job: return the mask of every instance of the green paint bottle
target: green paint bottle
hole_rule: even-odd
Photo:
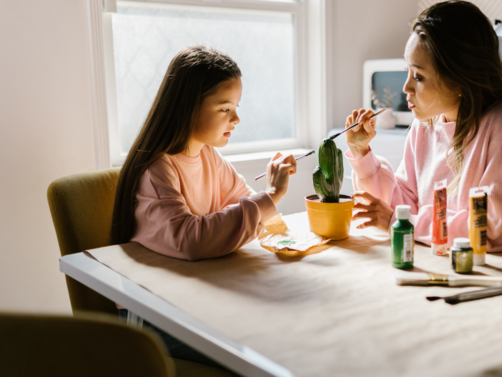
[[[414,228],[409,219],[411,207],[407,205],[397,205],[395,209],[397,221],[392,225],[391,230],[392,265],[396,268],[403,269],[409,269],[413,268],[414,246]]]

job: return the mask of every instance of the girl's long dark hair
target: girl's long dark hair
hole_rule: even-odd
[[[496,101],[502,99],[502,65],[499,53],[499,43],[498,38],[488,18],[473,3],[466,1],[446,1],[433,5],[421,13],[412,24],[412,32],[417,33],[422,43],[427,49],[433,66],[441,83],[453,90],[458,90],[460,97],[460,105],[457,116],[454,137],[448,149],[452,151],[448,156],[447,160],[456,178],[449,185],[449,189],[452,193],[456,189],[463,170],[464,152],[467,146],[474,138],[478,132],[482,115],[486,109]]]
[[[150,111],[141,130],[130,151],[120,173],[115,199],[110,237],[110,244],[117,244],[129,242],[133,235],[135,228],[135,219],[134,215],[136,200],[136,195],[142,175],[149,166],[164,154],[177,154],[186,150],[193,131],[196,118],[202,102],[205,97],[214,93],[221,82],[241,77],[241,73],[237,65],[231,58],[216,50],[199,46],[193,46],[183,50],[174,57],[168,68]]]

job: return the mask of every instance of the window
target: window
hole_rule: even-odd
[[[186,46],[200,44],[214,47],[226,53],[236,61],[243,74],[243,93],[238,112],[241,121],[234,132],[228,145],[220,150],[224,154],[228,154],[307,147],[311,146],[309,134],[318,133],[311,138],[317,140],[323,126],[308,127],[309,98],[308,91],[313,89],[308,69],[309,57],[306,9],[309,1],[235,0],[206,1],[200,0],[178,0],[122,1],[108,0],[103,27],[107,83],[107,104],[111,162],[116,166],[122,163],[147,115],[169,63],[176,53]],[[310,71],[318,73],[323,70],[321,63],[318,67],[310,67]],[[322,104],[322,96],[317,96],[318,102]],[[310,0],[314,3],[320,0]]]

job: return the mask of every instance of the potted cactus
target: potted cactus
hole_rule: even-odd
[[[307,196],[305,200],[311,231],[319,235],[336,240],[347,238],[349,234],[352,212],[354,201],[350,196],[340,195],[340,191],[343,183],[343,154],[332,139],[326,138],[322,142],[319,148],[319,166],[313,171],[313,183],[316,194]]]

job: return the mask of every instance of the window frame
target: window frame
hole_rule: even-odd
[[[315,147],[326,134],[326,64],[325,60],[326,36],[326,0],[271,1],[259,0],[121,0],[139,3],[144,2],[179,5],[274,11],[289,12],[293,14],[294,23],[294,60],[294,138],[269,140],[255,142],[230,144],[218,150],[224,155],[294,149]],[[98,33],[102,36],[102,77],[93,77],[95,81],[102,81],[101,90],[105,95],[106,122],[101,122],[97,129],[96,147],[101,156],[108,155],[108,161],[102,158],[97,167],[122,166],[127,154],[120,152],[120,144],[118,120],[111,17],[116,10],[117,0],[87,0],[88,4],[94,3],[94,9],[100,2],[102,14],[99,18],[96,11],[90,14],[91,34]],[[91,44],[91,49],[100,47]],[[90,63],[95,65],[100,62],[95,61]],[[101,27],[95,26],[101,23]]]

